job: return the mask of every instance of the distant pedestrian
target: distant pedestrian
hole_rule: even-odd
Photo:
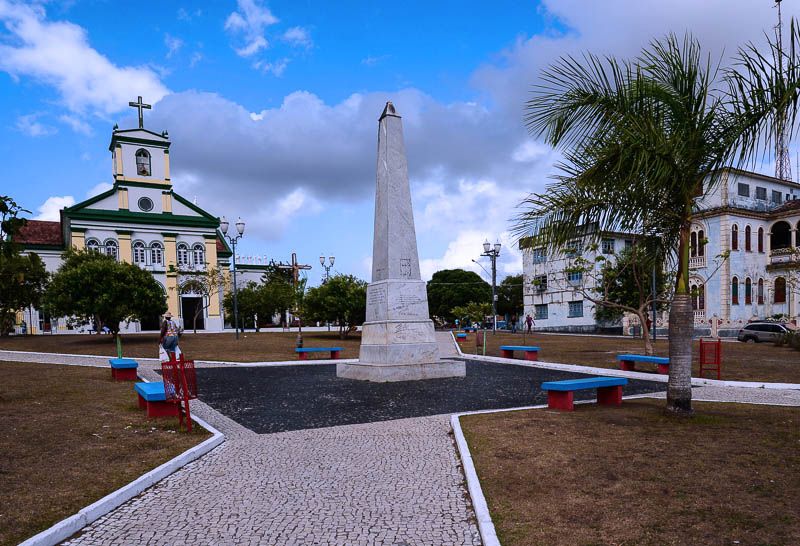
[[[515,334],[517,330],[517,325],[518,317],[514,314],[511,318],[511,326],[512,334]]]
[[[178,341],[180,332],[180,328],[173,318],[169,310],[164,316],[164,320],[162,324],[159,341],[161,346],[167,354],[169,360],[176,359],[180,356],[180,350],[178,346]]]
[[[533,319],[530,314],[528,314],[525,320],[527,328],[527,333],[532,333],[532,328],[535,324]]]

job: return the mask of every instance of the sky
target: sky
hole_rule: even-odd
[[[427,280],[437,270],[456,267],[472,270],[488,279],[489,259],[480,257],[484,240],[502,243],[497,279],[522,271],[521,254],[510,228],[525,195],[545,191],[560,155],[527,132],[523,121],[525,102],[544,69],[563,55],[597,54],[633,58],[651,39],[691,31],[715,59],[727,59],[746,41],[762,42],[777,16],[771,0],[674,0],[408,1],[400,3],[325,0],[180,2],[83,0],[20,3],[0,0],[0,153],[0,194],[10,195],[39,219],[58,219],[58,210],[109,188],[112,180],[109,142],[113,125],[136,127],[136,111],[127,105],[139,95],[154,108],[145,112],[145,128],[170,132],[173,189],[217,216],[242,217],[247,225],[239,254],[286,261],[296,251],[301,262],[313,265],[308,275],[311,286],[321,279],[320,254],[337,257],[332,273],[347,273],[370,281],[376,152],[377,120],[387,100],[392,100],[403,119],[422,275]],[[800,14],[800,0],[783,0],[784,20]],[[771,165],[755,169],[770,174]]]

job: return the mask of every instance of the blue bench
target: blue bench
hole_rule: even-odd
[[[149,418],[156,417],[167,417],[178,416],[180,411],[179,405],[171,401],[167,401],[164,382],[139,382],[135,384],[135,391],[138,396],[138,403],[140,408],[147,410],[147,415]]]
[[[330,352],[330,359],[338,359],[340,352],[343,349],[340,347],[328,347],[326,348],[296,348],[295,351],[297,353],[300,360],[308,360],[308,353],[323,352]]]
[[[458,333],[457,332],[456,337],[457,342],[462,342],[467,340],[467,334],[465,333]]]
[[[591,378],[546,382],[541,384],[541,389],[548,392],[548,408],[569,411],[574,409],[573,400],[575,391],[597,389],[597,403],[603,405],[620,406],[622,401],[622,388],[629,381],[625,378],[609,377],[589,377]]]
[[[500,347],[503,358],[514,358],[514,351],[520,351],[525,352],[525,359],[531,361],[537,361],[540,348],[536,346],[515,346],[505,345]]]
[[[137,381],[137,372],[138,364],[135,360],[124,358],[113,358],[108,360],[111,366],[112,378],[119,381]]]
[[[657,364],[657,369],[659,374],[669,374],[669,358],[631,354],[617,355],[617,358],[620,362],[620,369],[627,371],[635,371],[635,362],[641,362]]]

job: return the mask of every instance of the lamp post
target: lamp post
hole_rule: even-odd
[[[480,256],[485,256],[490,258],[492,267],[492,302],[493,324],[493,333],[496,333],[496,314],[497,316],[496,307],[497,300],[496,287],[496,262],[501,250],[501,244],[497,241],[493,246],[486,240],[483,245],[484,252]]]
[[[320,254],[319,260],[321,265],[325,270],[325,277],[323,283],[329,281],[329,273],[334,264],[335,258],[333,255],[328,258],[329,262],[329,266],[325,264],[325,256]]]
[[[236,275],[236,245],[238,240],[242,238],[245,227],[245,223],[240,216],[235,224],[237,234],[233,235],[227,235],[229,224],[228,220],[223,216],[220,222],[220,230],[223,236],[231,243],[233,260],[233,294],[235,337],[238,341],[239,337],[238,308],[237,291],[238,291]]]

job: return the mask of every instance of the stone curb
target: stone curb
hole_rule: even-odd
[[[22,542],[19,546],[53,546],[67,539],[88,525],[115,509],[186,465],[204,455],[220,445],[225,441],[225,436],[201,418],[192,415],[192,420],[213,434],[210,438],[146,473],[128,484],[80,510],[75,514],[64,519],[45,530]]]

